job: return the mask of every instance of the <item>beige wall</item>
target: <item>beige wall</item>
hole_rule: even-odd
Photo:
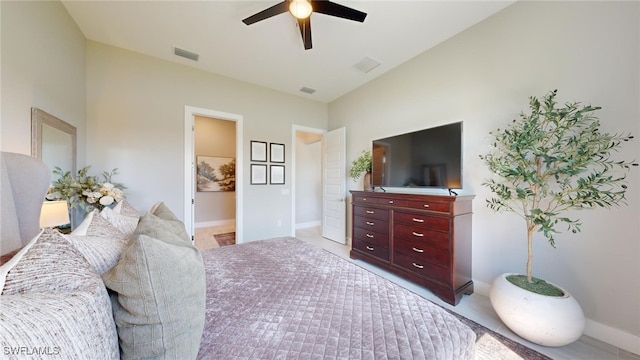
[[[234,158],[236,157],[236,122],[210,118],[199,116],[195,116],[195,129],[194,144],[196,159],[200,156]],[[195,223],[198,228],[200,223],[205,226],[212,226],[211,223],[215,224],[235,221],[236,202],[235,191],[199,192],[197,191],[195,195]]]
[[[78,165],[83,167],[85,156],[85,38],[66,11],[62,4],[56,1],[0,1],[1,17],[1,89],[0,150],[5,151],[30,154],[31,126],[30,128],[31,107],[37,107],[77,127],[78,139]]]
[[[281,143],[291,150],[292,124],[321,128],[327,127],[327,105],[248,84],[220,76],[88,40],[86,47],[87,72],[87,159],[99,169],[120,168],[118,180],[128,185],[127,198],[138,208],[145,209],[161,199],[179,216],[184,213],[184,116],[185,106],[193,106],[243,116],[243,124],[244,154],[249,154],[249,142],[253,140]],[[291,154],[286,154],[286,185],[249,185],[249,160],[242,164],[245,181],[242,185],[244,201],[243,207],[244,241],[260,239],[291,234],[292,209],[290,196],[291,172]]]
[[[502,272],[524,272],[526,253],[524,222],[509,214],[495,214],[485,207],[485,201],[491,194],[480,184],[490,174],[477,156],[488,151],[489,139],[488,132],[516,118],[521,110],[527,110],[529,95],[541,95],[558,88],[560,101],[580,101],[604,107],[599,113],[605,132],[631,132],[640,137],[639,36],[640,2],[525,2],[516,4],[330,104],[330,129],[347,126],[347,163],[356,158],[362,149],[368,148],[372,139],[457,121],[464,121],[463,153],[464,161],[464,194],[475,194],[473,236],[473,275],[477,290],[486,292],[492,279]],[[629,176],[628,206],[609,210],[582,211],[571,214],[583,219],[582,233],[557,235],[557,249],[552,249],[541,235],[536,239],[534,274],[563,286],[580,301],[589,320],[586,332],[598,337],[615,336],[611,341],[624,342],[637,351],[640,332],[640,260],[640,171],[634,169]],[[625,145],[619,156],[629,159],[640,159],[640,140]],[[353,189],[360,184],[348,183]]]

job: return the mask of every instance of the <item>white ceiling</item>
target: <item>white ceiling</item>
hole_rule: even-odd
[[[64,5],[83,33],[89,39],[269,88],[323,102],[332,101],[506,7],[515,1],[448,1],[334,1],[368,14],[364,24],[316,13],[311,16],[313,48],[305,52],[296,21],[288,12],[248,26],[240,20],[276,4],[281,0],[239,1],[91,1],[63,0]],[[352,67],[366,57],[379,61],[381,65],[366,74]],[[175,46],[201,55],[197,62],[174,55],[173,50]],[[303,86],[318,90],[310,96],[299,91]]]

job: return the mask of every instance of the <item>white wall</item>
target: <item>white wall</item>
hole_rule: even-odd
[[[0,150],[30,155],[31,123],[31,107],[37,107],[69,123],[77,128],[78,146],[78,168],[82,167],[84,161],[85,145],[84,137],[85,129],[85,39],[61,3],[52,1],[41,2],[21,1],[0,1],[1,15],[1,95]]]
[[[489,131],[504,125],[527,108],[529,95],[542,96],[550,90],[559,89],[559,102],[578,101],[604,107],[599,113],[604,132],[631,132],[640,137],[639,40],[640,2],[533,2],[518,2],[468,30],[411,60],[374,81],[331,103],[329,107],[329,129],[347,126],[347,157],[348,164],[377,137],[464,120],[464,193],[475,194],[473,228],[473,277],[477,284],[488,284],[501,272],[524,272],[526,253],[524,222],[508,214],[495,214],[484,206],[491,193],[480,185],[489,174],[478,156],[488,151]],[[618,343],[636,340],[640,333],[640,220],[640,171],[636,167],[629,175],[628,206],[609,210],[600,209],[571,214],[583,219],[582,231],[579,235],[563,234],[557,236],[557,250],[547,246],[545,237],[539,236],[535,249],[534,275],[563,286],[578,299],[590,321],[587,330],[592,336],[603,330],[614,334]],[[626,145],[618,155],[629,160],[640,158],[640,141],[636,140]],[[352,190],[358,186],[349,181]]]
[[[327,105],[270,90],[103,44],[89,41],[86,46],[87,67],[87,159],[98,169],[120,168],[117,180],[127,185],[127,197],[134,206],[143,210],[162,199],[178,216],[184,213],[184,105],[243,115],[244,129],[236,129],[243,132],[244,153],[249,155],[249,142],[253,140],[281,143],[290,151],[292,123],[317,128],[327,128]],[[285,153],[285,185],[249,185],[249,161],[236,165],[244,167],[245,183],[236,185],[243,187],[244,207],[244,241],[287,235],[291,233],[292,208],[289,188],[291,181],[291,154]]]
[[[194,144],[196,159],[197,163],[199,156],[236,158],[236,122],[210,118],[199,116],[195,116],[195,127]],[[195,211],[194,220],[197,228],[201,222],[206,226],[212,226],[210,224],[234,222],[236,210],[235,202],[236,200],[235,191],[196,191],[195,196]]]

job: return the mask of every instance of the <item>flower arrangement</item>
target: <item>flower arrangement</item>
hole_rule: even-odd
[[[371,152],[364,150],[360,156],[352,162],[352,166],[350,170],[350,177],[355,181],[360,177],[362,173],[371,172],[372,166],[372,159]]]
[[[70,209],[79,208],[83,210],[87,213],[95,209],[101,210],[102,209],[116,203],[124,198],[124,194],[123,190],[127,188],[122,184],[113,182],[112,177],[118,173],[117,168],[109,172],[102,172],[103,182],[96,176],[88,175],[89,165],[78,170],[76,177],[68,171],[64,172],[60,167],[54,167],[53,174],[60,176],[57,180],[53,182],[46,197],[49,200],[67,200]]]

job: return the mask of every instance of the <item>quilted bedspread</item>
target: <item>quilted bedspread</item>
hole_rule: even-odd
[[[198,359],[450,359],[455,360],[472,359],[474,355],[475,334],[472,330],[441,308],[418,295],[329,252],[314,247],[295,238],[277,238],[208,250],[203,253],[207,283],[206,322]]]

